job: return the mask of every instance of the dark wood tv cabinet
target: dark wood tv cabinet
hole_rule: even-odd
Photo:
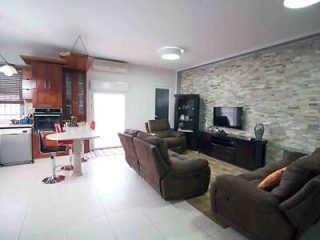
[[[203,153],[210,156],[249,170],[254,170],[258,168],[263,167],[265,164],[266,147],[267,141],[260,141],[253,138],[249,138],[232,134],[223,134],[207,131],[199,131],[198,134],[197,148],[199,152]]]

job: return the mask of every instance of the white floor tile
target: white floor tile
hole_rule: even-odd
[[[184,213],[181,211],[172,204],[169,202],[162,199],[160,199],[148,203],[143,206],[142,207],[143,210],[152,222],[159,222],[163,220],[169,220],[173,218],[175,218],[182,215]]]
[[[117,237],[128,234],[146,227],[151,227],[152,225],[150,221],[146,215],[144,213],[141,208],[135,207],[137,208],[132,208],[121,211],[109,214],[108,215],[112,228],[115,233]]]
[[[68,215],[63,212],[59,212],[59,209],[51,209],[50,212],[46,212],[27,214],[24,221],[21,232],[21,235],[34,235],[39,234],[43,232],[48,232],[67,226],[68,222]]]
[[[196,225],[186,216],[182,216],[184,217],[178,217],[174,219],[168,220],[164,220],[160,222],[154,223],[154,225],[166,239],[171,240],[200,240],[204,239],[208,237],[209,236]]]
[[[236,231],[229,227],[230,228],[222,229],[211,235],[207,238],[205,239],[208,240],[246,240],[248,239]]]
[[[126,235],[123,235],[117,238],[119,240],[165,240],[165,239],[156,228],[152,226],[147,226],[149,227],[144,228]]]
[[[98,217],[93,219],[89,221],[82,222],[68,226],[68,240],[111,240],[115,239],[110,224],[105,216],[101,216],[103,217]]]
[[[14,220],[8,220],[1,218],[0,221],[0,239],[10,240],[14,240],[18,239],[19,235],[22,225],[24,218],[23,216],[16,216],[16,219]]]
[[[50,185],[44,184],[40,181],[51,173],[51,159],[36,160],[35,164],[31,164],[0,168],[0,180],[1,184],[0,199],[0,239],[17,239],[21,240],[54,239],[64,240],[71,239],[137,239],[141,240],[148,239],[152,240],[173,239],[195,239],[200,240],[206,237],[221,237],[221,239],[230,239],[242,236],[231,230],[223,230],[197,210],[185,201],[173,202],[164,201],[157,192],[153,189],[133,170],[126,163],[123,155],[98,158],[92,158],[87,162],[82,164],[84,174],[80,177],[72,177],[72,172],[62,171],[58,173],[66,176],[66,180],[58,184]],[[57,157],[58,164],[64,164],[68,162],[68,157]]]
[[[69,203],[69,208],[67,211],[68,215],[68,223],[70,224],[82,221],[87,220],[100,216],[105,216],[104,212],[103,207],[101,202],[97,200],[93,201],[92,200],[88,201],[74,201],[74,203]]]
[[[46,231],[40,232],[36,234],[23,234],[21,235],[20,240],[58,240],[56,239],[62,240],[66,240],[68,239],[67,234],[67,227],[61,227],[59,228],[53,229]]]

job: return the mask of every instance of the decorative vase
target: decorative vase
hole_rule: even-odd
[[[259,123],[254,127],[254,131],[256,139],[257,140],[262,140],[262,139],[264,132],[264,125],[260,123]]]

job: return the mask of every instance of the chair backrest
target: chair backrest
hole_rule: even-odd
[[[60,123],[56,123],[54,124],[55,130],[55,132],[59,133],[62,132],[61,126]]]
[[[166,119],[159,119],[157,120],[149,120],[148,123],[149,130],[151,133],[155,132],[164,131],[170,129],[170,125],[168,120]]]
[[[43,131],[39,131],[39,149],[40,153],[43,153],[47,151],[45,151],[45,147],[44,140],[45,136]]]
[[[118,133],[118,135],[119,137],[125,153],[125,158],[130,167],[131,167],[137,171],[139,174],[140,170],[139,163],[137,156],[136,151],[134,147],[133,140],[134,136],[129,134],[124,133]]]
[[[90,127],[93,131],[95,128],[95,121],[93,119],[90,123]]]
[[[140,174],[160,195],[161,192],[160,180],[169,172],[170,168],[166,162],[163,158],[159,150],[158,146],[156,146],[134,136],[133,141],[137,156],[139,160],[140,170]]]

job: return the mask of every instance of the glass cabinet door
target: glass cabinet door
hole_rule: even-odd
[[[66,111],[65,113],[68,118],[72,115],[73,110],[72,103],[73,105],[72,92],[72,81],[73,83],[72,77],[72,73],[68,72],[65,75],[65,111]]]
[[[77,76],[77,111],[78,115],[85,115],[85,78],[83,74],[84,73],[78,73]]]

